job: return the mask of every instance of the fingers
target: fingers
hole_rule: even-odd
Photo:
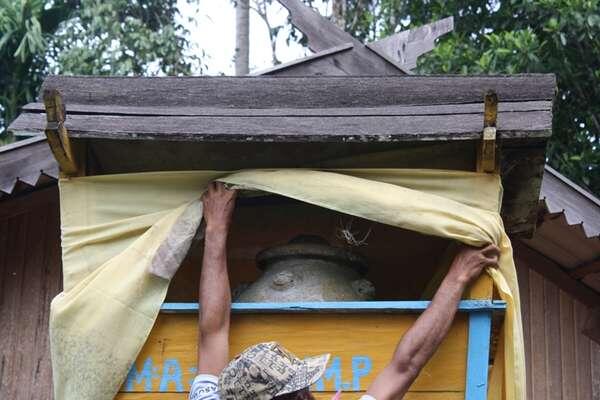
[[[487,267],[497,268],[500,255],[500,250],[495,244],[490,244],[481,250],[481,254],[484,259],[484,262]]]
[[[231,199],[235,198],[236,193],[237,195],[237,190],[232,189],[228,189],[224,183],[216,181],[213,181],[208,184],[206,191],[203,193],[202,198],[209,196],[213,196],[231,194]]]

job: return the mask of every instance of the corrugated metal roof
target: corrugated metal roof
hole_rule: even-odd
[[[531,239],[522,241],[528,246],[535,250],[554,262],[573,279],[600,293],[600,200],[550,167],[546,165],[541,188],[539,222],[534,235]]]
[[[59,176],[59,170],[58,165],[51,152],[46,140],[45,136],[41,135],[0,147],[0,200],[17,195],[33,191],[55,183]]]

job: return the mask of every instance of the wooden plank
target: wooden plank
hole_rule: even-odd
[[[480,300],[485,299],[492,299],[493,295],[494,286],[492,278],[487,273],[483,273],[480,277],[467,288],[463,297],[469,299],[476,299]]]
[[[515,240],[512,244],[516,254],[521,258],[526,261],[530,268],[541,274],[560,288],[571,295],[576,299],[589,306],[593,307],[600,303],[600,295],[599,295],[584,285],[573,279],[556,263],[542,254],[524,244],[520,240]]]
[[[451,32],[454,28],[454,22],[453,17],[449,17],[415,28],[399,32],[374,42],[367,44],[367,47],[376,52],[383,57],[391,59],[409,70],[416,68],[418,57],[432,50],[435,46],[436,39],[445,34]]]
[[[560,316],[560,306],[558,288],[550,281],[544,279],[544,314],[545,320],[544,324],[545,330],[545,339],[546,347],[545,351],[546,357],[546,366],[547,400],[562,400],[562,375],[561,370],[562,364],[561,353]]]
[[[268,108],[375,107],[389,105],[416,105],[480,103],[482,95],[488,90],[494,90],[503,102],[537,101],[553,101],[556,84],[554,74],[528,74],[506,76],[408,76],[386,77],[353,77],[349,76],[327,77],[88,77],[50,76],[44,81],[43,89],[59,89],[68,108],[68,104],[99,104],[119,106],[161,106],[168,104],[173,107]]]
[[[575,327],[576,331],[575,340],[575,349],[577,360],[577,400],[587,400],[592,399],[592,383],[591,366],[590,341],[586,336],[581,333],[584,327],[585,322],[587,318],[587,309],[585,305],[579,302],[575,302]]]
[[[278,0],[290,13],[290,22],[308,38],[308,48],[314,52],[322,51],[349,42],[353,42],[357,41],[352,36],[324,17],[320,15],[317,11],[297,0]]]
[[[70,136],[76,138],[97,138],[147,140],[156,139],[186,141],[223,141],[232,142],[239,141],[298,142],[311,141],[328,142],[368,142],[475,140],[481,138],[481,116],[476,114],[460,114],[462,115],[398,116],[301,117],[169,117],[93,115],[71,115],[66,124]],[[552,115],[550,111],[532,111],[530,112],[513,112],[501,114],[502,125],[498,128],[498,135],[504,139],[536,138],[547,138],[551,133],[551,121]],[[30,129],[40,125],[40,114],[22,114],[14,123],[12,129],[22,129],[26,126]]]
[[[484,118],[482,138],[481,143],[478,149],[478,161],[476,169],[479,172],[491,173],[497,171],[496,150],[497,127],[498,105],[498,98],[495,92],[489,90],[484,97]]]
[[[154,393],[150,394],[146,393],[119,393],[115,398],[115,400],[146,400],[150,399],[161,400],[188,400],[188,393]],[[464,400],[464,392],[408,392],[403,398],[403,400]],[[356,400],[365,393],[363,392],[352,392],[348,393],[342,393],[341,400]],[[330,400],[335,393],[331,392],[326,393],[314,393],[315,399],[318,400]]]
[[[47,322],[39,319],[43,302],[43,297],[47,294],[42,289],[43,282],[46,278],[43,270],[40,266],[45,262],[44,246],[46,238],[46,225],[48,221],[48,216],[45,209],[37,209],[27,215],[26,221],[27,229],[27,240],[25,244],[27,253],[22,271],[19,271],[24,282],[19,291],[19,302],[17,306],[19,332],[16,350],[21,355],[21,363],[15,384],[19,389],[19,395],[25,398],[35,398],[38,392],[48,382],[38,382],[39,371],[38,366],[46,355],[41,348],[46,338],[38,336],[34,333]]]
[[[352,50],[341,54],[336,54],[332,57],[340,58],[339,64],[348,75],[382,75],[405,74],[409,71],[391,59],[381,57],[367,48],[359,41],[301,1],[297,0],[278,0],[290,13],[290,22],[308,38],[308,47],[315,52],[323,51],[350,42],[354,45]]]
[[[321,302],[297,302],[275,303],[252,303],[234,302],[230,308],[233,314],[271,313],[335,313],[387,313],[400,314],[419,313],[425,311],[430,304],[430,301],[331,301]],[[489,311],[502,311],[506,309],[505,301],[477,300],[461,300],[458,307],[458,311],[467,313]],[[163,303],[160,311],[164,313],[197,314],[199,307],[198,303]]]
[[[600,344],[593,342],[591,342],[591,349],[590,347],[591,355],[591,365],[592,387],[592,398],[595,400],[600,398]]]
[[[60,291],[61,280],[58,206],[49,204],[45,207],[38,207],[25,214],[20,214],[14,217],[0,220],[0,321],[0,334],[2,338],[0,342],[0,399],[26,400],[31,399],[52,400],[52,390],[51,367],[48,343],[48,325],[50,300]]]
[[[31,212],[41,207],[48,207],[49,205],[58,208],[59,201],[58,186],[54,183],[52,186],[3,201],[0,208],[0,222],[4,219],[13,217],[17,215]]]
[[[322,68],[314,73],[315,75],[319,73],[322,75],[334,75],[343,74],[344,72],[340,65],[336,65],[332,61],[331,57],[338,53],[352,50],[354,46],[353,42],[350,42],[329,48],[326,50],[319,51],[307,56],[287,62],[276,65],[265,69],[250,73],[249,76],[274,75],[286,74],[284,75],[288,77],[291,69],[295,75],[299,68],[305,69],[306,65],[311,63],[313,66],[315,61],[324,61],[332,68]]]
[[[574,306],[572,298],[568,294],[561,290],[559,295],[560,297],[560,337],[562,384],[562,399],[577,399],[577,363],[575,347],[575,337],[578,333],[576,330],[574,314]]]
[[[530,290],[529,294],[531,334],[531,369],[532,378],[531,382],[532,394],[531,400],[547,400],[547,390],[548,386],[546,370],[546,344],[545,327],[544,308],[545,304],[544,299],[544,278],[531,268],[529,278],[529,284]]]
[[[21,289],[26,283],[23,272],[26,260],[27,246],[27,221],[31,216],[26,215],[10,219],[8,223],[7,257],[5,261],[4,272],[0,294],[0,300],[2,321],[0,328],[2,347],[0,347],[2,363],[0,382],[1,398],[14,399],[20,397],[18,383],[23,367],[23,352],[19,350],[19,340],[22,334],[20,323],[20,316]]]
[[[65,125],[65,110],[63,100],[59,91],[55,89],[43,90],[43,98],[45,106],[47,123],[46,124],[45,132],[49,146],[62,172],[68,175],[77,175],[78,171],[78,167]]]
[[[440,115],[463,114],[483,114],[484,108],[482,101],[477,103],[420,105],[386,105],[370,107],[355,107],[291,108],[228,108],[185,106],[176,107],[162,106],[118,106],[99,104],[68,104],[69,115],[80,114],[97,114],[147,116],[247,116],[314,116],[380,116],[391,115],[395,116],[408,115]],[[500,102],[497,109],[501,112],[546,111],[552,110],[552,101],[523,101],[521,102]],[[35,113],[45,113],[44,103],[30,103],[23,107],[23,111]]]
[[[474,312],[469,314],[469,330],[468,343],[467,366],[467,378],[465,392],[465,400],[486,400],[488,392],[488,377],[490,350],[492,316],[492,312]]]
[[[529,267],[520,259],[516,258],[515,260],[518,277],[519,290],[521,303],[521,309],[524,343],[525,351],[527,394],[527,399],[532,399],[532,372],[531,360],[532,356],[531,349],[531,334],[530,323],[531,315],[530,304]],[[518,258],[518,253],[514,255]]]
[[[400,337],[415,321],[416,315],[370,314],[322,314],[315,313],[290,315],[282,314],[234,314],[230,339],[232,357],[251,345],[266,341],[277,341],[300,357],[331,352],[332,357],[322,385],[315,384],[316,391],[334,391],[342,388],[356,392],[364,391],[382,368],[388,363]],[[137,360],[136,370],[132,370],[122,389],[129,392],[189,391],[189,384],[195,373],[197,340],[197,314],[161,314]],[[410,391],[464,391],[465,383],[467,332],[467,320],[465,314],[459,314],[449,334],[434,357],[427,365]]]

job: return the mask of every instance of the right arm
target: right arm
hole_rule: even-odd
[[[227,263],[226,248],[228,232],[235,201],[235,191],[227,190],[223,184],[212,182],[202,199],[204,207],[204,217],[206,225],[204,244],[203,262],[199,286],[199,327],[198,360],[198,374],[208,374],[218,376],[227,364],[229,357],[229,336],[231,297]]]
[[[481,272],[486,267],[496,267],[499,254],[498,247],[491,245],[483,249],[478,249],[464,246],[454,260],[448,273],[439,288],[429,306],[402,338],[395,351],[391,361],[377,377],[366,392],[378,400],[389,400],[402,398],[406,393],[425,365],[433,355],[449,331],[451,326],[464,290]]]

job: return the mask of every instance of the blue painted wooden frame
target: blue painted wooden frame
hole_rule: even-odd
[[[231,308],[233,313],[255,313],[259,312],[276,313],[285,313],[296,312],[300,313],[321,312],[335,313],[372,312],[411,313],[419,313],[425,310],[429,305],[430,301],[349,301],[345,302],[300,302],[278,303],[233,303]],[[471,313],[477,311],[503,311],[507,305],[504,301],[488,300],[464,300],[459,303],[459,312]],[[198,312],[199,303],[162,303],[161,312],[166,313],[191,313]]]
[[[488,369],[491,335],[492,316],[494,312],[504,312],[506,305],[505,301],[487,300],[464,300],[459,303],[458,311],[469,314],[467,361],[465,400],[487,400],[488,376]],[[354,313],[358,312],[413,313],[423,312],[429,305],[430,301],[372,301],[368,302],[301,302],[279,303],[232,303],[232,313]],[[164,303],[161,308],[161,313],[196,313],[199,308],[199,303]]]

